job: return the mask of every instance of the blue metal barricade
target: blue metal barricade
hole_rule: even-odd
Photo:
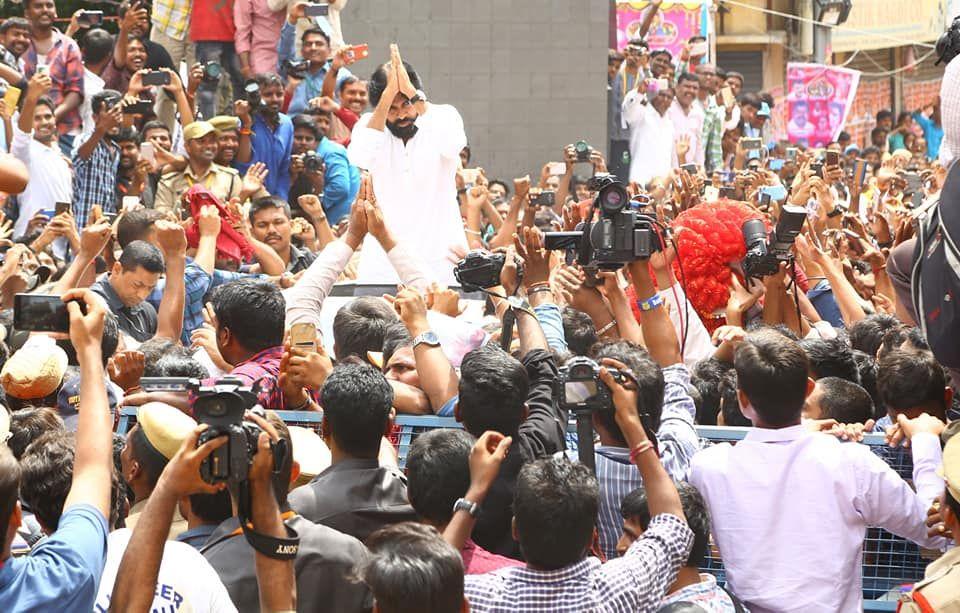
[[[935,553],[925,553],[914,544],[881,529],[869,529],[864,543],[863,566],[863,585],[866,611],[893,611],[896,607],[895,599],[901,586],[912,583],[922,578],[925,567],[935,557]],[[399,465],[403,468],[411,443],[420,433],[439,428],[458,428],[462,427],[455,419],[447,417],[399,415],[395,420],[398,430],[393,438],[398,451]],[[882,435],[870,433],[862,441],[902,475],[907,469],[905,462],[909,461],[909,454],[893,453],[886,447]],[[723,427],[697,426],[697,430],[704,444],[741,441],[748,429]],[[320,430],[321,413],[281,411],[277,413],[286,423]],[[703,570],[716,575],[721,582],[724,577],[723,564],[713,549]],[[136,420],[136,410],[127,406],[122,410],[118,424],[118,432],[124,434]],[[576,439],[575,424],[569,424],[568,438],[572,444]]]

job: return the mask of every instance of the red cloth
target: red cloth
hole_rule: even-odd
[[[236,231],[233,227],[234,223],[241,221],[231,212],[208,190],[199,183],[189,188],[184,195],[190,206],[190,211],[195,223],[188,227],[185,231],[188,243],[191,248],[196,248],[199,243],[199,229],[197,223],[202,206],[209,205],[216,206],[218,210],[222,221],[221,230],[217,238],[217,252],[227,258],[241,262],[251,257],[254,252],[253,248],[243,235]]]
[[[482,548],[468,538],[465,543],[461,551],[465,572],[465,574],[482,574],[500,569],[500,568],[524,566],[523,562],[517,560],[492,553]]]
[[[189,36],[191,41],[226,41],[233,42],[236,31],[233,15],[233,0],[194,0],[192,5]]]

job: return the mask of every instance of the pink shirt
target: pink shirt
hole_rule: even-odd
[[[283,22],[285,18],[285,10],[271,12],[267,5],[267,0],[234,0],[234,22],[236,27],[235,46],[237,54],[250,53],[250,64],[254,73],[278,72],[278,56],[277,47]]]
[[[482,548],[468,538],[465,543],[461,551],[465,572],[465,574],[482,574],[507,567],[520,567],[525,566],[524,562],[492,553]]]

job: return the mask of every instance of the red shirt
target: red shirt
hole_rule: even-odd
[[[510,567],[520,567],[525,566],[524,562],[492,553],[482,548],[468,538],[461,550],[462,557],[465,570],[465,574],[482,574],[503,568]]]
[[[233,42],[236,30],[233,15],[233,0],[194,0],[191,13],[189,37],[191,41],[226,41]]]

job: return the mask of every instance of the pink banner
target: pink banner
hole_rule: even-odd
[[[679,54],[683,43],[691,37],[701,33],[702,4],[698,2],[667,2],[663,3],[652,23],[646,37],[651,50],[665,48],[675,56]],[[629,40],[635,36],[643,21],[643,17],[651,4],[648,0],[638,2],[617,2],[617,48],[622,51]]]
[[[860,77],[859,71],[811,63],[787,63],[787,121],[786,130],[788,141],[797,144],[803,144],[813,147],[822,147],[835,140],[842,130],[853,103]]]

